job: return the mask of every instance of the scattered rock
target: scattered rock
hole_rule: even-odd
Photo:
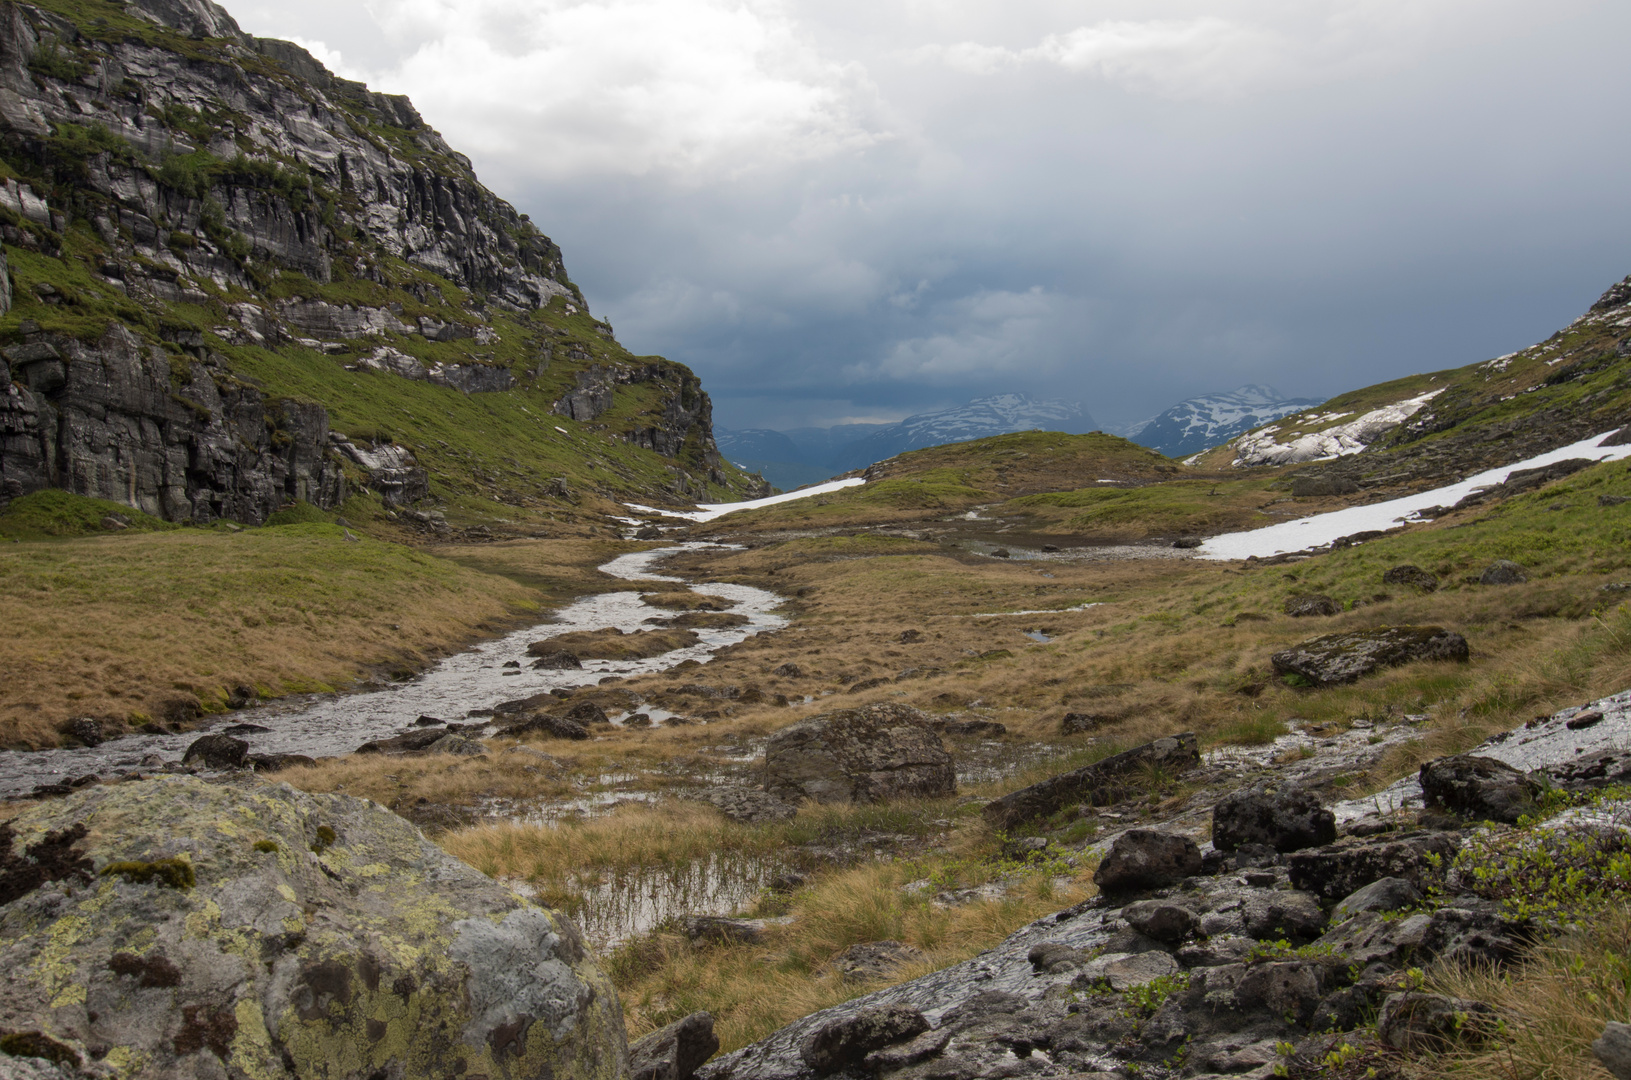
[[[479,741],[457,734],[446,734],[426,748],[426,752],[464,756],[476,756],[485,754],[486,748]]]
[[[566,712],[565,718],[584,725],[597,724],[610,725],[610,720],[603,708],[594,702],[586,701],[574,706]]]
[[[1198,743],[1195,733],[1184,733],[1151,742],[1093,764],[1026,787],[988,803],[983,810],[984,819],[994,828],[1008,830],[1026,822],[1051,815],[1069,804],[1086,802],[1096,806],[1118,801],[1137,787],[1140,774],[1156,769],[1172,774],[1186,771],[1199,765]]]
[[[540,734],[550,737],[574,740],[585,740],[590,738],[587,728],[577,721],[547,713],[537,713],[522,721],[508,725],[500,734],[508,736],[519,736],[529,734]]]
[[[1420,660],[1450,660],[1465,661],[1470,657],[1467,642],[1460,634],[1435,626],[1398,626],[1331,634],[1306,641],[1291,649],[1273,654],[1271,660],[1276,674],[1299,676],[1315,686],[1330,686],[1352,682],[1379,669]]]
[[[720,1043],[713,1029],[714,1019],[709,1012],[696,1012],[644,1036],[629,1045],[630,1080],[688,1080],[702,1064],[718,1051]]]
[[[1579,713],[1565,722],[1565,727],[1569,730],[1582,730],[1596,725],[1604,719],[1604,714],[1596,709]]]
[[[237,736],[270,732],[271,729],[265,726],[249,723],[238,723],[223,728],[217,733],[232,736]]]
[[[822,803],[873,803],[900,797],[937,797],[955,794],[955,769],[938,736],[929,729],[930,716],[910,707],[892,704],[878,704],[817,715],[775,732],[765,744],[764,790],[782,801],[795,804],[807,798]]]
[[[775,668],[771,673],[777,676],[787,678],[802,678],[804,673],[801,667],[797,664],[793,662],[786,662]]]
[[[914,644],[922,641],[924,636],[921,630],[915,629],[908,629],[903,631],[899,634],[897,639],[900,644]]]
[[[1479,578],[1480,585],[1509,585],[1528,582],[1527,574],[1522,566],[1509,560],[1497,560],[1483,571]]]
[[[1599,507],[1607,507],[1621,505],[1631,501],[1631,496],[1617,495],[1599,495],[1597,499]]]
[[[1426,807],[1476,821],[1491,820],[1514,825],[1521,816],[1534,812],[1537,798],[1543,790],[1543,784],[1500,760],[1476,755],[1454,755],[1423,763],[1419,772]]]
[[[1342,604],[1328,596],[1317,594],[1289,597],[1284,604],[1284,613],[1292,617],[1313,617],[1332,616],[1342,613]]]
[[[244,741],[220,734],[210,734],[201,737],[190,744],[183,756],[183,764],[196,764],[209,769],[237,769],[245,766],[248,744]]]
[[[557,650],[540,656],[530,665],[532,669],[549,670],[582,670],[582,664],[578,657],[573,653],[563,650]]]
[[[920,1011],[905,1006],[894,1005],[869,1008],[817,1028],[804,1039],[799,1049],[804,1062],[820,1077],[858,1066],[869,1053],[913,1038],[929,1030],[930,1026]]]
[[[1135,930],[1155,940],[1170,944],[1178,943],[1200,928],[1200,917],[1189,908],[1170,901],[1160,900],[1147,900],[1128,905],[1121,910],[1121,917]]]
[[[1442,833],[1417,832],[1394,838],[1344,838],[1324,847],[1295,852],[1287,856],[1289,879],[1294,888],[1310,891],[1327,901],[1340,901],[1366,885],[1387,877],[1403,878],[1420,889],[1437,879],[1440,867],[1449,865],[1458,849],[1456,840]]]
[[[956,735],[1000,736],[1006,734],[1007,730],[1006,726],[998,722],[979,719],[948,719],[936,719],[930,723],[930,727],[945,734]]]
[[[1403,564],[1389,569],[1382,576],[1383,584],[1413,587],[1425,592],[1434,592],[1438,587],[1439,579],[1431,573],[1411,564]]]
[[[105,739],[101,723],[93,718],[81,717],[69,720],[65,726],[65,733],[85,747],[92,748],[100,745]]]
[[[1204,544],[1204,538],[1196,537],[1183,537],[1174,541],[1172,545],[1173,549],[1198,549]]]
[[[855,981],[868,981],[889,975],[899,968],[923,960],[926,955],[918,948],[898,941],[885,940],[854,945],[839,953],[831,962],[831,968],[843,977]]]
[[[290,753],[286,754],[253,754],[248,756],[248,763],[259,773],[270,773],[293,767],[306,766],[314,766],[318,763],[315,758],[299,754]]]
[[[709,789],[701,795],[702,800],[712,805],[734,821],[753,824],[789,820],[797,815],[797,807],[763,791],[742,785],[727,785]]]
[[[248,781],[224,784],[171,776],[83,789],[63,800],[35,806],[6,825],[0,856],[11,858],[15,836],[58,840],[54,860],[38,840],[28,850],[39,873],[26,883],[7,873],[0,941],[13,975],[0,990],[7,1029],[48,1029],[54,1042],[79,1049],[122,1046],[148,1076],[323,1076],[335,1069],[334,1046],[346,1047],[359,1072],[396,1067],[413,1076],[625,1074],[625,1038],[615,990],[598,969],[570,919],[523,903],[507,890],[433,846],[409,823],[365,799],[303,793],[286,785]],[[59,993],[72,986],[80,1004],[64,1010]]]
[[[1442,1051],[1454,1045],[1475,1045],[1481,1042],[1485,1032],[1492,1029],[1496,1018],[1495,1010],[1482,1002],[1423,992],[1391,993],[1384,1002],[1378,1019],[1377,1036],[1381,1042],[1395,1049],[1405,1051]]]
[[[996,548],[989,554],[994,558],[998,558],[1007,559],[1011,557],[1010,552],[1004,548]]]
[[[1423,893],[1412,883],[1402,878],[1387,877],[1377,880],[1357,890],[1339,902],[1333,910],[1331,918],[1332,925],[1338,925],[1363,912],[1390,912],[1413,906],[1421,901]]]
[[[1132,829],[1117,838],[1095,872],[1093,880],[1104,893],[1156,888],[1177,883],[1187,877],[1198,875],[1202,868],[1201,855],[1195,842],[1187,837],[1150,829]]]
[[[414,722],[414,726],[421,727],[439,726],[444,725],[446,721],[432,716],[420,714]]]
[[[1327,924],[1327,917],[1317,898],[1307,891],[1262,888],[1247,896],[1240,908],[1241,922],[1247,936],[1268,940],[1315,938],[1323,932]]]
[[[634,538],[638,540],[657,540],[662,538],[662,533],[660,529],[651,525],[647,525],[637,530],[634,534]],[[711,1017],[710,1019],[710,1033],[711,1031]]]
[[[1631,1024],[1609,1021],[1602,1033],[1591,1045],[1593,1053],[1606,1070],[1618,1080],[1631,1080]]]
[[[720,916],[687,916],[680,921],[683,930],[693,943],[716,942],[753,944],[762,940],[765,923],[761,920],[743,919]]]
[[[1147,951],[1113,959],[1097,968],[1092,964],[1084,974],[1089,978],[1101,978],[1108,982],[1113,990],[1123,992],[1145,985],[1157,979],[1177,974],[1181,969],[1179,964],[1170,954],[1160,951]]]
[[[1115,718],[1102,714],[1069,712],[1063,716],[1060,723],[1061,734],[1083,734],[1094,731],[1113,722]]]
[[[1331,843],[1337,839],[1334,813],[1322,807],[1316,794],[1292,784],[1263,782],[1230,794],[1214,806],[1212,843],[1219,851],[1233,851],[1245,844],[1262,844],[1284,853]]]

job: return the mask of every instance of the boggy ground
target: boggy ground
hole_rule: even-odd
[[[693,721],[651,728],[597,727],[593,741],[494,738],[486,758],[344,759],[282,774],[299,787],[364,794],[445,830],[438,842],[490,874],[528,884],[545,900],[582,912],[603,901],[605,885],[730,853],[768,877],[794,870],[805,879],[745,899],[743,913],[768,919],[751,942],[694,941],[678,920],[624,942],[609,959],[635,1035],[703,1008],[715,1013],[725,1050],[745,1044],[810,1011],[973,955],[1040,915],[1091,895],[1092,845],[1110,829],[1193,819],[1252,770],[1293,768],[1332,738],[1353,750],[1314,777],[1326,799],[1362,796],[1413,770],[1422,760],[1465,749],[1497,730],[1631,685],[1631,616],[1620,602],[1631,556],[1624,504],[1599,505],[1598,497],[1631,494],[1624,465],[1600,465],[1540,491],[1355,547],[1275,566],[1181,560],[998,560],[870,531],[773,539],[745,534],[746,548],[691,551],[670,564],[682,577],[752,583],[789,596],[787,630],[746,640],[708,664],[579,690],[560,709],[593,700],[609,710],[658,707]],[[877,701],[1003,723],[1007,734],[946,737],[965,779],[956,799],[873,807],[806,807],[790,822],[742,824],[692,800],[706,786],[752,780],[762,738],[800,716]],[[1052,853],[1038,862],[987,826],[976,811],[987,798],[1155,737],[1189,730],[1229,768],[1205,783],[1152,773],[1122,804],[1039,823]],[[1290,685],[1270,668],[1271,653],[1324,632],[1394,624],[1440,624],[1466,635],[1473,651],[1469,663],[1414,663],[1328,690]],[[845,978],[833,966],[843,949],[886,939],[918,949],[893,970]],[[1332,617],[1292,618],[1282,613],[1287,600],[1312,592],[1336,598],[1344,610]],[[1530,581],[1510,586],[1477,585],[1478,573],[1498,557],[1522,562]],[[1383,572],[1408,562],[1439,576],[1437,591],[1382,584]],[[1082,734],[1061,732],[1066,712],[1089,716]],[[577,817],[622,802],[611,815]]]

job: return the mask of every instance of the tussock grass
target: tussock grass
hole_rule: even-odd
[[[523,616],[537,617],[542,604],[597,587],[592,566],[606,557],[607,546],[590,542],[520,543],[534,563],[552,563],[550,579],[523,584],[507,576],[484,573],[428,552],[374,539],[346,540],[342,528],[324,524],[302,524],[234,532],[186,529],[0,545],[0,618],[9,629],[0,646],[0,746],[27,748],[56,744],[58,725],[71,716],[94,716],[122,725],[176,721],[225,708],[228,697],[240,686],[262,696],[350,687],[362,675],[415,671],[424,663]]]
[[[1412,1063],[1415,1076],[1438,1079],[1498,1077],[1502,1080],[1603,1080],[1609,1075],[1591,1054],[1590,1045],[1608,1021],[1631,1022],[1631,910],[1619,906],[1603,912],[1566,935],[1537,947],[1523,963],[1504,973],[1487,968],[1445,968],[1430,974],[1430,989],[1489,1003],[1501,1013],[1502,1030],[1485,1047],[1425,1056]]]

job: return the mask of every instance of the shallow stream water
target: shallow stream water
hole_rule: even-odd
[[[729,612],[748,618],[747,624],[725,629],[698,629],[698,643],[645,660],[585,660],[582,670],[531,670],[527,648],[530,643],[569,632],[617,628],[627,633],[653,627],[647,620],[671,618],[677,613],[646,604],[636,590],[585,595],[557,612],[552,620],[477,645],[445,659],[413,679],[383,690],[362,693],[299,695],[218,717],[207,725],[182,734],[139,734],[108,741],[99,747],[0,753],[0,796],[23,794],[37,786],[92,774],[114,776],[180,760],[188,745],[207,731],[249,724],[268,730],[233,735],[246,741],[252,754],[292,753],[322,758],[351,752],[365,742],[393,736],[425,714],[452,723],[499,704],[560,688],[593,685],[606,676],[664,671],[690,659],[706,663],[717,651],[753,635],[785,627],[787,620],[773,611],[784,599],[770,591],[734,584],[689,582],[654,571],[657,561],[685,550],[722,547],[714,544],[683,544],[623,555],[599,567],[602,572],[622,580],[685,585],[697,593],[730,602]],[[659,724],[664,713],[647,711]]]

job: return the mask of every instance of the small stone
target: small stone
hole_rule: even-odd
[[[630,1080],[688,1080],[719,1048],[719,1040],[713,1029],[715,1020],[709,1012],[696,1012],[636,1040],[629,1045],[630,1067]]]
[[[803,672],[800,666],[793,662],[786,662],[772,670],[772,674],[784,678],[803,678]]]
[[[1176,943],[1181,941],[1199,928],[1200,920],[1196,913],[1184,906],[1161,900],[1150,900],[1135,903],[1124,907],[1120,917],[1136,930],[1156,940],[1168,943]]]
[[[1565,722],[1565,727],[1569,730],[1582,730],[1596,725],[1604,719],[1604,714],[1600,711],[1593,710],[1580,713]]]
[[[1387,877],[1364,886],[1340,901],[1333,910],[1330,921],[1334,925],[1339,925],[1358,914],[1369,911],[1388,912],[1410,907],[1422,901],[1422,893],[1413,883],[1402,878]]]
[[[1100,714],[1068,712],[1062,718],[1060,724],[1060,730],[1063,735],[1082,734],[1094,731],[1112,722],[1114,718]]]
[[[1419,567],[1409,564],[1403,564],[1391,568],[1382,575],[1382,583],[1390,585],[1410,586],[1429,593],[1437,590],[1439,583],[1438,577]]]
[[[1290,597],[1284,604],[1284,613],[1292,617],[1317,617],[1332,616],[1342,612],[1342,604],[1328,596],[1315,594]]]
[[[1509,585],[1528,582],[1527,574],[1522,566],[1509,560],[1497,560],[1484,570],[1478,579],[1480,585]]]
[[[926,955],[915,947],[893,939],[853,945],[839,953],[831,962],[832,969],[843,977],[855,981],[869,981],[887,976],[903,966],[922,961]]]
[[[183,764],[197,764],[210,769],[235,769],[245,767],[248,744],[244,741],[219,734],[210,734],[202,737],[192,743],[184,753]]]
[[[1611,1021],[1607,1023],[1602,1033],[1591,1045],[1592,1051],[1604,1068],[1619,1080],[1631,1080],[1631,1024]]]
[[[582,664],[576,655],[563,649],[539,657],[530,665],[533,669],[546,670],[582,670]]]

